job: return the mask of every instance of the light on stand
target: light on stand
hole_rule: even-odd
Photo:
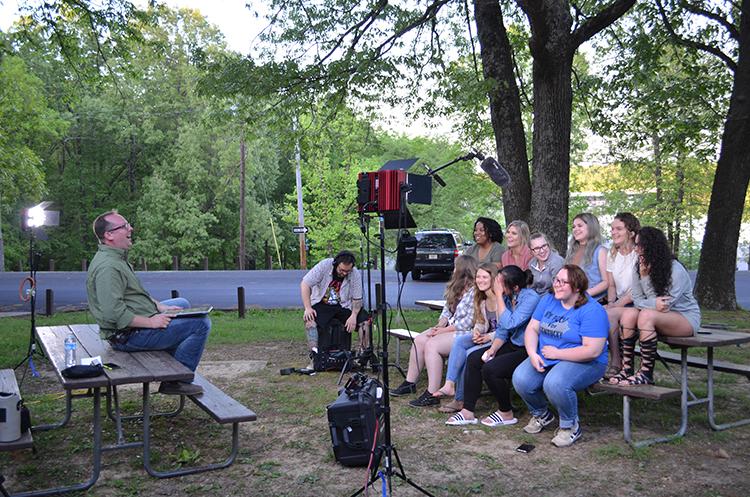
[[[36,351],[35,322],[37,255],[34,248],[34,239],[47,240],[43,227],[48,226],[59,226],[59,211],[48,210],[52,202],[44,201],[35,206],[23,210],[21,214],[21,225],[23,230],[29,232],[29,276],[22,281],[19,291],[21,300],[30,302],[31,328],[27,356],[17,364],[14,369],[17,369],[27,361],[33,376],[40,376],[33,365],[33,356]],[[21,289],[28,283],[29,287],[25,295]]]

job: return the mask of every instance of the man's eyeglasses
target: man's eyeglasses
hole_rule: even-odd
[[[127,229],[131,229],[132,227],[132,225],[128,222],[119,225],[105,231],[109,232],[113,232],[123,228]]]
[[[553,285],[558,286],[563,286],[569,283],[569,281],[560,279],[558,278],[554,278],[553,281]]]
[[[531,251],[535,253],[539,253],[549,248],[549,244],[546,244],[546,243],[538,247],[532,248],[531,247]]]

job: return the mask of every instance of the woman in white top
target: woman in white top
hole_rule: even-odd
[[[640,221],[630,212],[617,213],[611,224],[612,245],[607,256],[606,270],[609,284],[606,309],[609,321],[609,365],[604,377],[608,379],[618,373],[622,367],[622,363],[619,339],[620,331],[620,318],[626,308],[634,306],[631,290],[634,269],[637,258],[637,254],[634,249],[636,236],[640,230]]]

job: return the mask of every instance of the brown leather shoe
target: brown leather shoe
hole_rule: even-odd
[[[449,402],[442,406],[438,410],[439,412],[448,413],[453,413],[461,411],[463,408],[463,401],[456,401],[455,399]]]
[[[177,381],[171,382],[161,382],[158,391],[159,393],[167,395],[185,395],[189,396],[198,395],[203,393],[203,389],[200,385]]]

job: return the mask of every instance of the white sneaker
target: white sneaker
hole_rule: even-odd
[[[558,447],[566,447],[571,445],[581,437],[582,431],[579,423],[576,427],[566,428],[568,429],[561,428],[557,429],[555,437],[551,441],[551,443]]]
[[[555,419],[554,415],[548,410],[544,415],[539,417],[533,415],[528,424],[522,429],[527,433],[534,434],[539,433],[547,426],[552,423]]]

